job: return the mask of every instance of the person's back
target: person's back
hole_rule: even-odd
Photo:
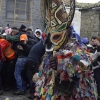
[[[41,59],[42,55],[43,56],[45,52],[45,47],[43,43],[43,42],[40,41],[40,42],[33,46],[28,56],[29,61],[30,60],[34,60],[32,61],[39,63]]]
[[[26,70],[28,79],[30,83],[30,92],[29,90],[30,94],[34,94],[34,88],[35,90],[34,85],[33,81],[32,83],[32,78],[35,73],[38,72],[39,64],[41,63],[41,59],[45,52],[45,47],[42,41],[40,41],[40,42],[34,45],[31,50],[27,58],[27,61],[25,65]]]

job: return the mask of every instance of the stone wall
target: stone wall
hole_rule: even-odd
[[[31,25],[29,21],[29,23],[19,22],[15,22],[14,24],[14,20],[10,20],[6,19],[6,0],[2,0],[1,12],[0,17],[0,26],[5,27],[6,27],[6,26],[9,22],[10,26],[15,26],[20,27],[21,24],[23,24],[27,26],[28,27],[32,26],[34,31],[36,28],[41,28],[39,29],[44,30],[44,23],[41,16],[40,7],[40,0],[31,0],[33,4],[32,7],[32,23]]]
[[[100,24],[99,20],[100,22],[99,16],[99,12],[100,11],[91,9],[87,9],[85,10],[81,10],[81,34],[80,32],[81,37],[88,37],[90,40],[91,36],[94,36],[97,35],[95,36],[99,35],[99,30]]]
[[[33,15],[33,19],[32,26],[33,24],[33,29],[39,28],[43,30],[44,28],[44,23],[41,15],[40,8],[40,1],[42,0],[33,0],[33,4],[34,2],[33,7],[33,13],[32,17]]]

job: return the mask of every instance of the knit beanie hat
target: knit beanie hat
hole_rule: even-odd
[[[82,38],[81,40],[83,44],[88,44],[89,42],[90,41],[86,38]]]
[[[20,30],[22,30],[26,28],[27,27],[22,24],[20,28]]]

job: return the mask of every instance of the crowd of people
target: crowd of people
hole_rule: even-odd
[[[28,28],[25,27],[27,26],[21,25],[22,26],[18,29],[15,27],[11,27],[13,28],[6,27],[6,29],[1,31],[0,38],[0,94],[4,93],[2,92],[4,91],[8,91],[16,87],[17,87],[17,91],[16,91],[12,94],[17,95],[24,95],[28,87],[28,89],[30,94],[32,94],[34,91],[34,86],[32,80],[32,75],[38,71],[38,65],[41,63],[42,57],[43,56],[45,52],[45,48],[43,42],[44,39],[46,35],[38,28],[33,33],[32,29]]]
[[[5,28],[7,29],[2,30],[0,36],[0,96],[3,92],[4,91],[8,91],[12,89],[18,89],[12,94],[17,95],[25,95],[27,90],[27,97],[33,100],[35,91],[35,82],[32,81],[33,75],[39,71],[39,66],[41,63],[43,59],[43,55],[45,54],[45,42],[46,36],[38,27],[33,33],[32,29],[25,27],[27,26],[21,25],[19,29],[16,28],[18,27],[11,27],[13,28],[7,27]],[[74,33],[68,36],[71,38],[77,38],[78,43],[79,42],[86,47],[85,49],[89,52],[91,61],[91,66],[89,70],[93,71],[94,75],[94,78],[96,82],[97,86],[98,100],[100,100],[100,60],[100,38],[95,36],[92,37],[90,43],[89,40],[86,38],[80,38],[79,35],[73,32]],[[57,63],[57,62],[54,62],[53,65],[57,66]],[[70,46],[72,45],[71,43]]]

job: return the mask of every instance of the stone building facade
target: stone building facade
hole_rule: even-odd
[[[79,8],[79,10],[81,14],[81,20],[80,24],[81,22],[80,29],[80,33],[81,37],[88,37],[89,39],[93,36],[95,35],[98,36],[99,35],[100,37],[100,1],[97,3],[80,3],[76,2],[76,8]],[[70,5],[70,0],[64,0],[65,2],[65,4],[68,8],[70,6],[69,3]],[[79,23],[78,21],[77,24]]]
[[[90,9],[83,9],[79,10],[81,11],[81,27],[80,32],[81,30],[80,35],[83,37],[88,37],[89,39],[93,36],[97,36],[100,35],[100,8],[92,8]]]
[[[39,28],[43,30],[44,28],[44,23],[41,16],[40,5],[40,0],[0,0],[0,26],[2,27],[6,27],[8,23],[11,27],[14,26],[20,27],[21,24],[23,24],[27,26],[28,27],[32,26],[34,31],[36,28]]]
[[[14,26],[20,27],[21,24],[23,24],[27,26],[28,27],[32,26],[33,27],[33,31],[37,28],[39,28],[43,30],[44,30],[44,23],[41,15],[40,2],[42,0],[0,0],[0,27],[6,27],[8,23],[11,27]],[[76,3],[76,8],[83,8],[81,9],[80,10],[80,14],[76,9],[75,17],[72,23],[75,27],[76,30],[77,28],[77,33],[81,33],[79,34],[83,37],[87,37],[89,38],[94,35],[100,35],[100,6],[99,8],[100,4],[100,3],[94,4],[96,5],[90,4],[82,4]],[[69,6],[69,0],[64,0],[67,2],[65,3],[68,8]],[[81,15],[81,19],[80,17]],[[90,5],[92,6],[89,6]]]

